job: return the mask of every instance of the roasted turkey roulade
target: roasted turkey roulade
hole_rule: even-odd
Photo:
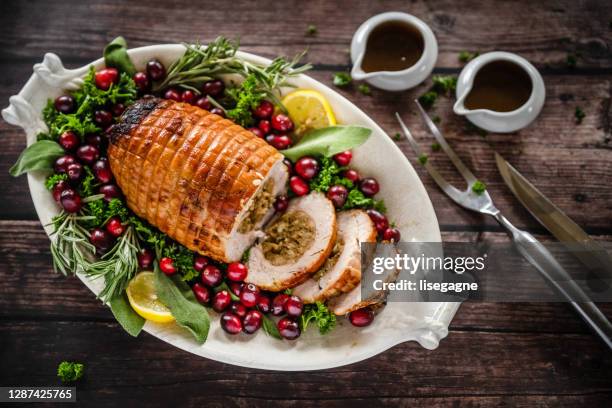
[[[146,98],[138,101],[128,108],[109,132],[110,142],[108,153],[111,169],[130,209],[175,240],[190,249],[224,262],[237,261],[258,235],[261,227],[273,213],[272,206],[275,196],[285,191],[288,174],[282,154],[249,131],[224,118],[189,104],[155,98]]]

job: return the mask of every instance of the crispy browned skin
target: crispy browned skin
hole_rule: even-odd
[[[236,217],[256,191],[258,186],[270,169],[282,156],[278,151],[250,132],[228,120],[192,105],[154,98],[140,99],[126,110],[120,121],[110,132],[111,141],[108,152],[111,169],[127,201],[129,208],[175,240],[192,250],[222,261],[226,261],[225,243],[236,221]]]

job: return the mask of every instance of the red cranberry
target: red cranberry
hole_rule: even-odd
[[[283,161],[283,162],[287,167],[289,174],[292,175],[294,174],[293,164],[292,163],[288,158],[284,158]]]
[[[258,124],[258,127],[264,135],[269,134],[271,130],[271,125],[269,120],[267,120],[263,119],[265,120],[260,120]]]
[[[288,132],[293,129],[294,125],[290,118],[286,115],[281,113],[273,116],[271,122],[272,127],[275,131],[282,132]]]
[[[176,273],[177,269],[172,258],[166,257],[164,257],[160,259],[159,264],[160,269],[164,274],[168,275],[172,275]]]
[[[92,145],[82,145],[77,149],[76,154],[77,158],[82,162],[86,164],[91,164],[96,161],[99,157],[99,149]]]
[[[96,110],[94,113],[94,122],[104,128],[111,124],[113,120],[112,115],[109,111],[105,110]]]
[[[229,312],[225,312],[221,317],[221,326],[225,332],[234,335],[240,333],[243,329],[242,323],[239,317],[233,313]]]
[[[245,285],[243,282],[230,282],[229,285],[231,291],[235,296],[239,297],[241,292]]]
[[[102,183],[109,183],[113,178],[107,158],[103,157],[98,160],[92,165],[92,169],[94,174],[98,181]]]
[[[359,327],[364,327],[370,325],[374,319],[374,314],[370,308],[366,307],[366,308],[359,309],[354,311],[349,314],[349,319],[352,325]]]
[[[285,311],[288,316],[294,317],[298,317],[302,314],[303,308],[303,303],[301,299],[297,296],[292,295],[286,302],[284,306]]]
[[[380,188],[379,184],[378,183],[374,178],[369,177],[361,180],[359,184],[359,188],[363,193],[365,195],[369,197],[373,196],[379,192]]]
[[[352,158],[352,151],[348,150],[337,154],[333,156],[333,158],[339,166],[347,166],[350,162]]]
[[[298,323],[293,319],[288,317],[284,317],[277,322],[277,327],[281,336],[286,339],[290,340],[294,340],[300,336],[300,329]]]
[[[123,197],[121,192],[117,186],[113,184],[112,184],[101,185],[98,191],[99,194],[103,194],[104,196],[104,200],[108,202],[115,198],[119,198]]]
[[[331,200],[335,207],[339,208],[343,207],[347,199],[348,192],[345,186],[339,185],[335,185],[330,187],[326,195],[329,200]]]
[[[55,201],[59,202],[61,193],[66,189],[70,188],[69,184],[64,180],[59,180],[54,186],[52,190],[53,198],[54,196]]]
[[[378,233],[382,234],[389,226],[388,220],[387,220],[386,216],[379,212],[379,211],[373,209],[369,209],[366,211],[370,218],[374,223]]]
[[[231,301],[231,297],[230,293],[226,290],[221,290],[214,295],[212,305],[213,309],[217,312],[221,312],[225,310],[230,305]]]
[[[90,231],[90,240],[91,244],[95,246],[98,251],[102,252],[106,252],[112,247],[113,241],[113,237],[109,235],[106,231],[100,228],[95,228]]]
[[[173,100],[179,102],[181,101],[181,95],[176,89],[172,88],[169,88],[164,94],[164,98],[167,99]]]
[[[230,306],[230,311],[235,314],[241,318],[245,317],[247,313],[247,309],[242,303],[238,302],[232,302]]]
[[[125,110],[126,106],[122,103],[117,103],[113,105],[111,109],[113,115],[117,117],[122,115]]]
[[[263,321],[263,315],[260,311],[256,310],[249,310],[243,320],[243,329],[245,333],[250,334],[254,333],[261,328]]]
[[[272,313],[274,316],[278,316],[282,315],[285,311],[285,305],[289,299],[289,295],[282,293],[280,293],[275,296],[272,302]]]
[[[210,111],[212,107],[212,105],[208,99],[208,98],[204,96],[199,98],[198,98],[195,104],[202,109]]]
[[[125,230],[125,228],[121,221],[118,217],[113,217],[108,220],[108,221],[106,225],[106,229],[112,236],[117,237],[121,236]]]
[[[103,142],[103,141],[102,137],[98,134],[89,134],[85,137],[87,144],[92,145],[98,148],[102,146]]]
[[[344,171],[343,176],[351,181],[351,182],[356,183],[359,181],[360,177],[358,172],[352,169],[347,169],[349,170]]]
[[[297,176],[293,176],[290,180],[290,187],[293,192],[298,196],[302,196],[307,194],[309,191],[309,186],[304,180]]]
[[[75,190],[69,188],[65,188],[60,194],[60,202],[65,211],[70,213],[74,213],[78,212],[81,208],[81,197],[77,194]]]
[[[257,136],[257,137],[262,138],[264,137],[264,133],[257,127],[251,127],[247,129],[250,131]]]
[[[401,237],[401,235],[399,229],[395,228],[386,228],[383,233],[383,240],[393,242],[399,242]]]
[[[271,117],[274,110],[274,105],[270,102],[266,100],[264,100],[254,109],[253,114],[256,118],[263,119],[268,119]]]
[[[75,101],[73,97],[69,95],[63,95],[56,98],[54,102],[55,109],[59,112],[65,114],[69,114],[74,112],[76,107]]]
[[[142,269],[148,269],[152,266],[154,259],[154,257],[152,251],[146,248],[142,248],[139,252],[137,257],[139,266]]]
[[[225,118],[226,115],[225,114],[224,110],[216,107],[215,107],[210,110],[211,114],[212,113],[222,117]]]
[[[295,172],[301,177],[306,180],[310,180],[316,176],[319,170],[319,164],[315,158],[309,156],[305,156],[297,160],[294,167]]]
[[[270,144],[274,147],[279,150],[283,150],[288,148],[291,146],[292,142],[289,136],[288,136],[284,134],[280,135],[274,135],[271,139],[271,140]]]
[[[289,198],[285,195],[281,195],[275,198],[274,207],[275,211],[281,213],[286,211],[288,207],[289,203]]]
[[[257,305],[258,310],[259,310],[263,313],[268,313],[271,309],[271,302],[270,297],[264,294],[260,294],[258,298]]]
[[[247,284],[242,290],[240,294],[240,300],[243,305],[249,308],[254,307],[257,303],[258,298],[259,294],[259,289],[255,285],[251,284]]]
[[[54,166],[54,171],[57,173],[66,173],[67,169],[67,167],[71,164],[76,163],[76,159],[71,155],[65,155],[60,157],[55,161]]]
[[[156,59],[154,59],[147,62],[146,66],[146,70],[148,77],[155,81],[159,81],[164,79],[166,75],[166,70],[164,66],[161,62]]]
[[[207,265],[203,270],[201,274],[201,282],[210,287],[215,287],[219,285],[222,281],[223,277],[220,269],[213,265]]]
[[[272,144],[272,142],[274,139],[275,135],[273,134],[269,134],[265,136],[264,139],[268,144]]]
[[[223,92],[225,88],[225,87],[224,83],[220,80],[216,79],[218,80],[213,80],[205,82],[203,85],[202,90],[203,94],[213,96],[211,97],[216,97],[220,96]]]
[[[73,183],[77,183],[82,177],[83,173],[83,166],[78,163],[74,163],[69,165],[68,164],[66,174],[68,175],[68,179]]]
[[[196,100],[196,95],[193,91],[189,90],[184,90],[181,95],[181,101],[185,103],[192,104],[194,104]]]
[[[193,266],[196,271],[201,272],[203,271],[205,267],[209,264],[209,260],[207,257],[200,255],[196,255],[194,258],[194,264]]]
[[[108,90],[114,82],[116,83],[119,75],[118,70],[114,68],[105,68],[95,73],[95,83],[98,88],[102,90]]]
[[[192,290],[197,301],[202,304],[207,304],[210,302],[211,294],[210,289],[205,286],[199,283],[195,283],[192,288]]]
[[[62,147],[64,149],[68,151],[73,150],[80,144],[80,140],[79,138],[74,132],[70,131],[66,131],[59,136],[59,143]]]
[[[248,274],[248,270],[246,266],[242,263],[238,262],[234,262],[229,264],[227,268],[226,275],[229,280],[237,282],[241,282],[245,280]]]
[[[148,92],[150,88],[150,82],[148,77],[146,73],[144,72],[138,72],[134,74],[133,79],[138,90],[143,93]]]

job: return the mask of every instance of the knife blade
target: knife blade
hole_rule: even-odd
[[[588,246],[591,251],[586,255],[580,251],[575,254],[585,265],[596,271],[607,270],[606,276],[611,277],[610,270],[612,260],[605,249],[589,237],[587,233],[542,193],[514,167],[500,155],[496,151],[495,156],[497,166],[505,183],[525,208],[554,236],[561,242],[570,243],[577,243]]]

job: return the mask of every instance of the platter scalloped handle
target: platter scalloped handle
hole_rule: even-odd
[[[9,106],[2,110],[2,118],[8,123],[22,128],[29,134],[34,134],[45,131],[47,130],[47,126],[41,118],[40,113],[36,111],[32,105],[20,95],[14,95],[9,98]]]
[[[90,67],[86,66],[76,69],[66,69],[63,64],[59,56],[53,53],[46,53],[42,63],[35,64],[33,68],[34,72],[44,83],[53,88],[57,88],[67,90],[74,90],[79,89],[83,82],[82,78],[87,72]]]

